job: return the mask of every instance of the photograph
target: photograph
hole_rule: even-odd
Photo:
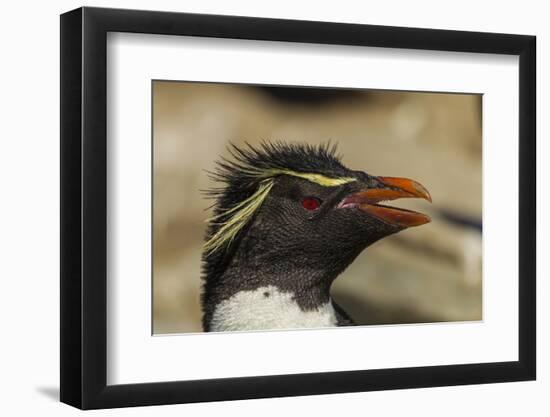
[[[482,232],[482,94],[333,88],[313,86],[256,85],[176,80],[152,80],[152,286],[153,292],[152,335],[167,335],[207,332],[294,330],[355,326],[394,325],[483,321]]]

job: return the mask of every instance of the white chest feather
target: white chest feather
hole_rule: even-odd
[[[330,327],[336,326],[337,320],[334,308],[330,302],[321,306],[317,309],[312,311],[303,311],[293,299],[293,294],[281,292],[274,286],[265,286],[252,291],[242,291],[223,301],[215,309],[211,322],[211,331],[234,331],[307,328]]]

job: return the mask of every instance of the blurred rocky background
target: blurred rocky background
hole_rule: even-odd
[[[365,251],[335,283],[332,289],[333,297],[361,324],[384,324],[482,320],[482,234],[481,95],[352,90],[266,87],[236,85],[155,81],[153,87],[154,204],[153,333],[201,332],[200,289],[201,248],[209,204],[200,191],[213,186],[204,170],[212,170],[219,155],[229,156],[225,146],[230,141],[238,145],[255,144],[263,140],[278,140],[314,143],[330,141],[337,143],[345,165],[377,175],[409,177],[419,181],[430,189],[434,204],[406,200],[395,204],[432,215],[433,223],[405,231],[380,241]]]

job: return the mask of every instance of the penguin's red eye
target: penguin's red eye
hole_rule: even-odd
[[[311,211],[316,210],[320,207],[321,201],[318,199],[314,197],[307,197],[302,200],[302,206],[307,210]]]

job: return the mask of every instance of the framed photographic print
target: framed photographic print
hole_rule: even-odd
[[[85,409],[531,380],[536,376],[535,327],[535,38],[531,36],[145,11],[83,8],[61,15],[61,401]]]

